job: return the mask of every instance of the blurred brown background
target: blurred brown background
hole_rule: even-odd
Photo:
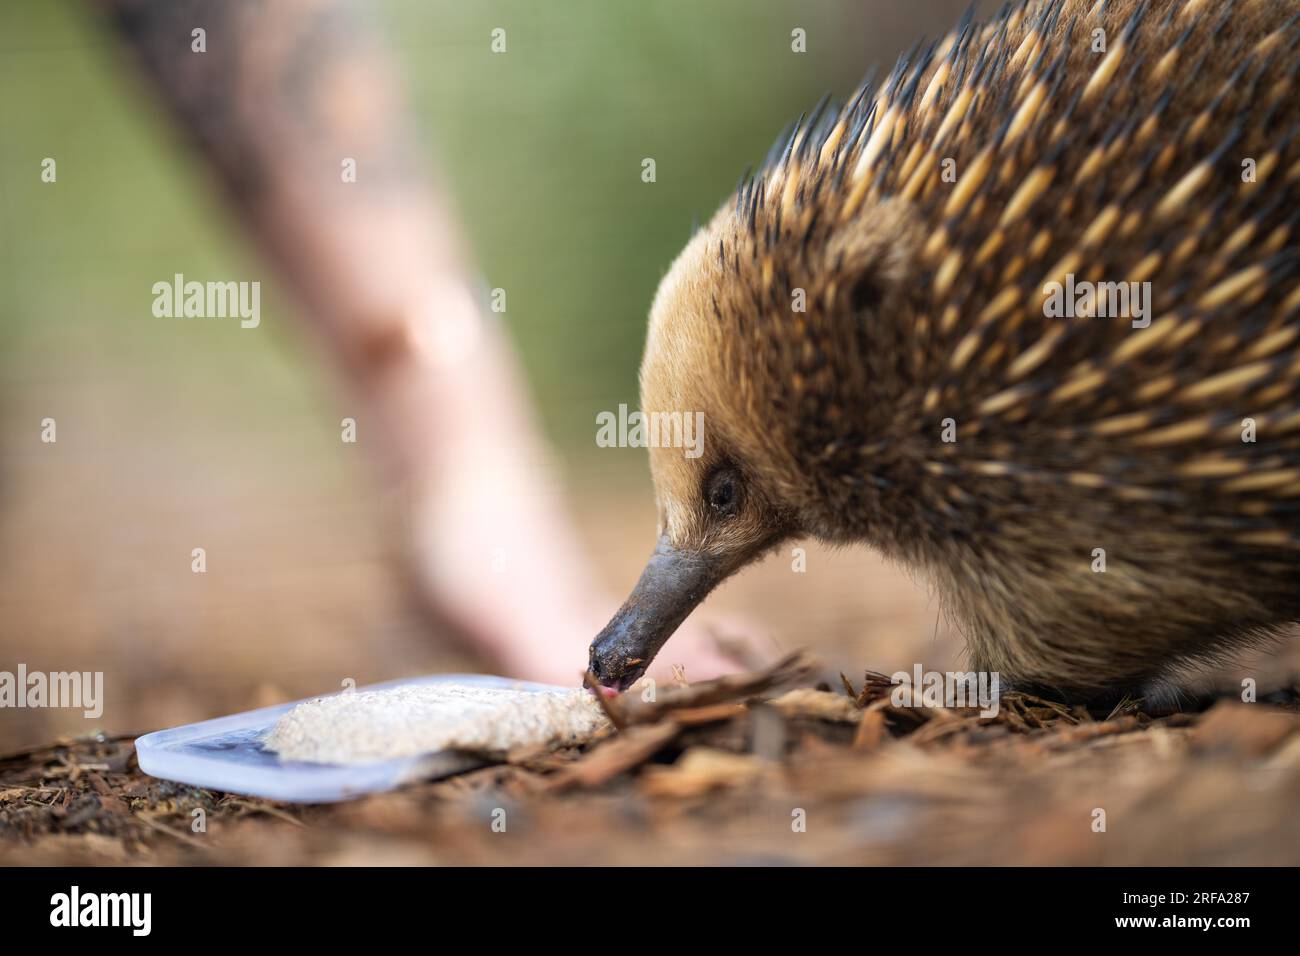
[[[0,669],[105,671],[106,707],[97,723],[69,710],[0,710],[0,751],[69,732],[149,730],[338,688],[344,677],[367,681],[481,665],[441,641],[408,595],[365,444],[340,444],[337,428],[348,404],[251,250],[107,33],[81,3],[7,0],[0,20]],[[784,126],[825,92],[847,96],[872,62],[885,69],[922,34],[936,36],[957,20],[966,0],[668,3],[387,2],[380,7],[434,163],[444,170],[487,282],[510,290],[507,318],[563,464],[574,514],[606,579],[612,610],[652,545],[654,515],[643,450],[595,447],[595,413],[636,401],[635,375],[650,296],[672,256]],[[924,587],[864,551],[827,552],[809,544],[806,574],[792,574],[788,552],[744,574],[710,600],[763,622],[782,646],[809,645],[846,670],[944,667],[955,660],[953,636]],[[150,285],[175,273],[262,278],[262,327],[155,320]],[[510,56],[490,59],[488,35],[499,24],[510,28]],[[636,176],[642,156],[656,156],[659,182],[647,191]],[[58,158],[58,185],[39,182],[43,157]],[[191,548],[207,548],[207,574],[190,573]],[[791,53],[790,30],[807,29],[808,53]],[[58,443],[40,442],[41,419],[57,419]]]

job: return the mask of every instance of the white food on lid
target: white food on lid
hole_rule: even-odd
[[[573,743],[586,740],[609,723],[589,691],[539,691],[449,683],[414,684],[383,690],[346,693],[303,702],[284,714],[265,738],[264,746],[286,760],[336,764],[359,764],[449,750],[497,754],[525,746]]]

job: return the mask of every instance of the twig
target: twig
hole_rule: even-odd
[[[616,730],[620,732],[624,730],[626,723],[621,714],[617,713],[610,699],[605,695],[603,687],[595,676],[588,670],[583,675],[584,686],[594,695],[600,707]]]
[[[802,652],[794,652],[763,671],[723,676],[713,680],[698,682],[687,687],[673,687],[660,689],[655,699],[647,701],[636,695],[624,695],[619,698],[620,709],[628,725],[654,722],[668,716],[677,709],[704,707],[715,704],[739,701],[757,694],[804,679],[815,669],[816,665],[812,658]]]
[[[143,814],[136,814],[135,818],[153,829],[198,848],[209,850],[210,848],[202,842],[170,826],[161,823]]]

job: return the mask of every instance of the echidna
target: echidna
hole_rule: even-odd
[[[591,672],[607,684],[630,685],[694,606],[721,580],[791,537],[867,543],[929,576],[964,635],[972,665],[1012,683],[1089,701],[1151,687],[1174,665],[1215,659],[1300,620],[1300,305],[1295,231],[1300,214],[1300,14],[1293,0],[1032,0],[1010,4],[989,24],[964,19],[948,37],[905,56],[877,91],[865,84],[842,110],[819,109],[792,131],[680,254],[655,296],[640,379],[644,410],[705,414],[704,454],[692,458],[664,441],[650,451],[662,536],[634,592],[591,646]]]

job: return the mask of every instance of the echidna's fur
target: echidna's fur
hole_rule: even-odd
[[[705,455],[692,461],[671,447],[650,453],[667,546],[717,564],[723,577],[790,536],[866,542],[928,574],[965,633],[973,664],[1010,680],[1089,698],[1141,688],[1174,662],[1209,659],[1300,619],[1300,301],[1295,230],[1300,216],[1300,4],[1287,0],[1144,2],[1133,0],[1044,0],[1013,4],[988,25],[965,19],[951,36],[902,60],[877,92],[865,87],[839,112],[820,110],[794,130],[680,255],[656,296],[642,373],[643,408],[705,412]],[[1142,330],[1123,318],[1046,318],[1043,286],[1068,274],[1094,282],[1151,281],[1152,323]],[[739,503],[722,514],[708,504],[709,482],[722,468],[739,475]],[[941,441],[944,419],[954,419],[956,442]],[[1092,52],[1095,29],[1105,30],[1106,53]],[[955,160],[956,182],[943,181],[944,159]],[[1243,181],[1243,160],[1254,159],[1255,182]],[[1105,549],[1105,573],[1094,571],[1095,549]],[[1258,440],[1242,441],[1248,417]],[[791,308],[801,288],[807,311]]]

